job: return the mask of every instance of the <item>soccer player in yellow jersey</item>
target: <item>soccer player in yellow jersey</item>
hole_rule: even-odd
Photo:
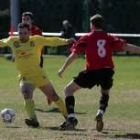
[[[50,37],[34,36],[30,36],[30,32],[29,25],[25,23],[20,23],[18,27],[18,30],[19,36],[15,37],[8,37],[10,38],[0,40],[0,47],[10,46],[12,50],[15,57],[15,62],[17,69],[19,73],[20,85],[21,91],[24,97],[25,101],[25,109],[28,115],[28,117],[29,118],[25,119],[25,123],[29,126],[36,127],[40,126],[35,112],[35,107],[33,97],[33,92],[36,87],[40,89],[49,99],[53,100],[60,110],[64,117],[66,117],[67,113],[65,105],[63,101],[57,94],[47,76],[44,70],[39,66],[40,60],[40,54],[42,49],[44,45],[51,46],[60,46],[68,44],[73,42],[75,40],[71,39],[63,39],[56,37]]]

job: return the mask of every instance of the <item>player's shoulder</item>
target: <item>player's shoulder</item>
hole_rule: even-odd
[[[38,35],[32,35],[34,36],[30,36],[30,40],[34,41],[41,40],[45,37]]]
[[[83,37],[85,38],[90,37],[93,33],[94,32],[90,32],[86,33]]]
[[[94,35],[94,37],[100,34],[99,32],[92,31],[85,34],[85,35],[80,38],[80,40],[85,40],[85,41],[90,39],[93,38]]]
[[[115,36],[110,33],[107,33],[107,37],[111,40],[115,40],[119,38]]]
[[[42,38],[42,36],[38,35],[32,35],[34,36],[31,36],[29,37],[34,39],[35,38]]]
[[[18,41],[19,39],[19,37],[17,36],[12,36],[8,37],[8,40],[13,41]]]
[[[107,36],[110,37],[114,37],[112,38],[116,37],[115,34],[106,32]]]
[[[32,28],[37,30],[41,30],[38,26],[34,25],[32,25]]]
[[[91,36],[91,32],[87,33],[79,38],[81,39],[79,40],[86,40]]]
[[[42,35],[42,31],[38,26],[32,25],[31,29],[32,35]]]
[[[32,31],[41,32],[43,31],[38,27],[39,26],[34,25],[32,25]]]

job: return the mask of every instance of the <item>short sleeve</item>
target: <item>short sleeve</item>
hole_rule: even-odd
[[[113,36],[109,35],[110,44],[112,47],[114,51],[124,51],[123,47],[125,43],[126,44],[127,43],[126,40],[124,40],[120,38]]]
[[[81,37],[78,41],[76,41],[70,49],[71,54],[73,52],[79,54],[85,52],[86,47],[87,43],[87,36],[85,36]]]
[[[31,32],[32,36],[37,35],[38,35],[42,36],[42,30],[38,27],[34,25],[32,25]]]

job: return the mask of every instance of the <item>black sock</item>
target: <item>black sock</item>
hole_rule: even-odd
[[[99,109],[104,111],[105,112],[108,105],[109,97],[109,95],[107,94],[102,94],[100,98],[99,107]]]
[[[68,114],[69,115],[70,114],[74,114],[75,100],[74,96],[69,96],[67,97],[66,97],[65,101]]]

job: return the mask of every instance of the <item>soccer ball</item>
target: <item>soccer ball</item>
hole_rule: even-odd
[[[4,108],[1,112],[1,117],[3,121],[3,122],[8,123],[12,123],[15,119],[15,111],[13,109],[7,108],[5,110]]]

